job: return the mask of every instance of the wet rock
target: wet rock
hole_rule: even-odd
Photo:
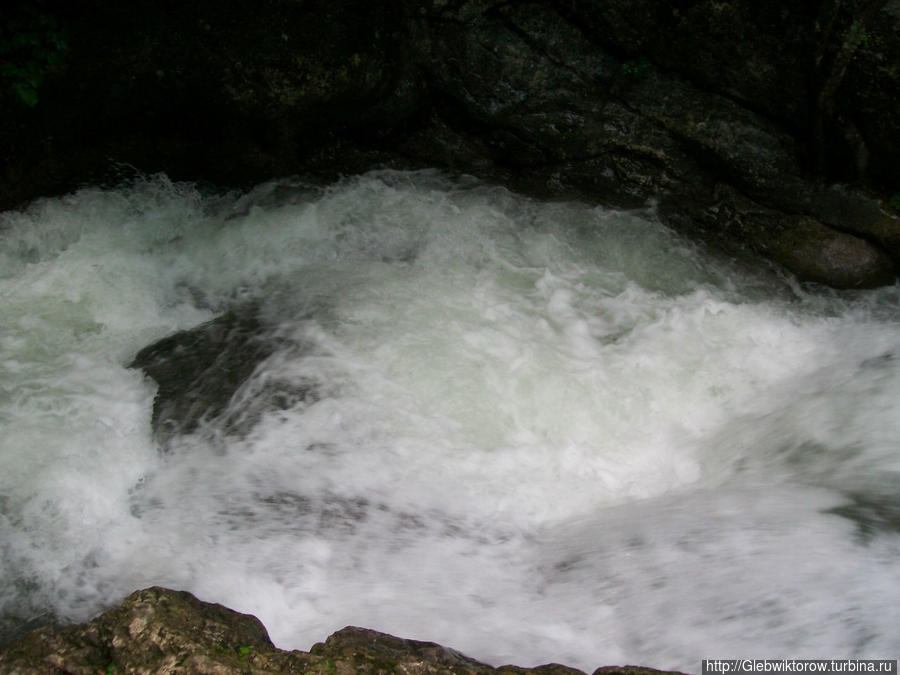
[[[272,648],[265,627],[254,617],[238,614],[220,605],[202,603],[188,593],[151,588],[133,594],[119,607],[109,611],[87,624],[56,630],[46,628],[35,631],[9,646],[0,655],[0,673],[74,673],[241,672],[242,656],[248,651]]]
[[[891,282],[887,257],[900,264],[900,221],[870,197],[853,188],[829,186],[808,170],[811,144],[826,142],[802,133],[818,80],[810,79],[807,55],[818,49],[811,26],[818,18],[804,9],[760,8],[737,2],[698,2],[689,7],[649,6],[639,0],[597,4],[570,2],[552,7],[541,3],[497,4],[475,0],[448,6],[436,3],[419,27],[421,43],[429,46],[434,82],[445,98],[444,117],[477,136],[482,155],[481,174],[542,197],[577,197],[630,207],[655,198],[668,222],[685,233],[732,237],[735,244],[768,256],[803,278],[848,288]],[[824,227],[802,229],[808,247],[783,240],[785,214],[802,214],[819,220]],[[716,220],[710,209],[741,211],[740,203],[749,200],[757,205],[752,228],[734,228]],[[844,16],[836,18],[829,40],[847,37]],[[785,63],[786,43],[797,49],[793,63]],[[473,146],[458,142],[463,165]],[[774,24],[782,37],[772,40]],[[778,100],[768,98],[775,90],[781,91]],[[728,189],[737,199],[722,199]],[[421,158],[429,155],[414,144]],[[446,143],[437,154],[448,155]],[[846,236],[852,232],[866,241]]]
[[[816,202],[809,210],[822,215],[822,219],[806,215],[788,215],[774,208],[760,204],[728,186],[719,185],[705,200],[697,199],[685,205],[679,204],[677,200],[663,202],[660,208],[663,219],[681,230],[693,228],[704,232],[707,238],[736,253],[750,250],[775,262],[792,272],[802,281],[812,281],[840,288],[867,288],[892,283],[898,271],[897,256],[890,255],[888,247],[894,241],[890,223],[882,228],[883,237],[880,241],[869,234],[880,223],[890,222],[890,218],[865,196],[838,188],[823,189],[809,192],[809,198]],[[845,223],[847,231],[830,226],[837,222]],[[840,209],[845,217],[836,217],[834,209]],[[855,223],[864,223],[870,226],[850,227]],[[857,208],[863,213],[853,213]]]
[[[347,627],[305,652],[279,650],[273,646],[263,625],[253,616],[238,613],[220,605],[202,602],[189,593],[154,587],[132,593],[121,605],[84,624],[59,629],[43,628],[29,634],[0,650],[0,673],[71,674],[121,673],[337,673],[341,674],[368,673],[450,673],[476,675],[492,673],[542,673],[546,675],[574,675],[583,672],[556,664],[527,668],[506,665],[496,669],[439,644],[409,640],[361,628]],[[602,668],[595,672],[641,675],[669,672],[631,666]]]
[[[865,240],[847,233],[836,231],[809,217],[785,217],[784,229],[773,236],[770,243],[770,253],[771,257],[793,271],[800,280],[826,283],[837,288],[857,288],[874,287],[891,283],[895,274],[894,264],[885,253]]]
[[[857,536],[861,542],[868,544],[873,537],[884,532],[896,533],[900,534],[900,502],[889,491],[879,494],[868,494],[850,493],[846,495],[847,503],[829,510],[830,513],[844,517],[854,522],[857,528]],[[892,355],[885,355],[879,360],[883,362],[892,359]]]
[[[188,433],[196,429],[201,420],[215,417],[222,413],[235,392],[251,374],[258,364],[272,354],[272,348],[258,337],[262,329],[254,307],[230,312],[190,330],[181,331],[140,350],[129,367],[141,369],[159,385],[153,408],[152,427],[162,439],[178,433]]]
[[[317,386],[313,381],[281,382],[269,378],[250,382],[251,376],[259,365],[287,343],[268,333],[255,304],[230,311],[215,319],[194,328],[171,335],[139,351],[129,367],[141,369],[159,385],[154,402],[152,425],[157,436],[164,441],[175,435],[194,432],[203,421],[217,420],[226,432],[243,434],[251,428],[267,408],[286,409],[301,402],[315,400]],[[247,404],[229,412],[228,407],[236,393],[249,386]]]
[[[900,213],[896,212],[892,213],[877,200],[868,195],[840,185],[815,190],[808,198],[808,212],[823,222],[878,243],[895,262],[900,262]]]
[[[468,2],[458,9],[441,11],[422,20],[414,37],[428,48],[433,88],[442,92],[441,114],[451,126],[477,138],[495,172],[479,170],[492,179],[497,175],[518,188],[550,196],[579,196],[623,204],[633,204],[680,189],[703,173],[680,142],[660,124],[636,108],[629,100],[647,72],[633,73],[624,68],[621,60],[587,38],[578,26],[566,21],[554,8],[536,3],[509,4],[494,8],[491,3]]]

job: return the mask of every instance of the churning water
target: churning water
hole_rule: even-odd
[[[900,291],[816,292],[702,252],[659,225],[652,212],[621,212],[572,203],[538,203],[496,188],[428,173],[381,172],[319,190],[288,181],[266,184],[246,195],[208,196],[158,177],[118,190],[85,190],[0,216],[0,576],[0,600],[7,629],[31,620],[86,620],[135,589],[159,583],[260,616],[278,647],[304,649],[348,623],[446,644],[492,664],[562,662],[582,668],[627,662],[696,671],[701,657],[897,657],[900,645]],[[260,303],[275,350],[232,399],[229,416],[254,421],[237,434],[214,420],[161,446],[149,426],[156,384],[127,365],[141,347],[248,301]],[[271,387],[315,389],[316,395],[272,402]]]

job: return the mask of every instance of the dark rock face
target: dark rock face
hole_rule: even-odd
[[[159,384],[152,415],[152,426],[159,439],[164,441],[175,435],[194,432],[203,421],[217,420],[226,433],[244,434],[257,421],[262,408],[273,407],[284,409],[316,399],[316,384],[312,382],[292,385],[271,380],[258,383],[252,394],[253,404],[229,415],[227,408],[235,394],[248,384],[256,368],[279,348],[293,347],[302,350],[304,346],[268,334],[257,305],[239,307],[197,327],[171,335],[139,351],[129,367],[141,369]]]
[[[574,197],[626,207],[657,199],[664,219],[679,229],[770,257],[804,278],[843,287],[874,286],[893,278],[900,263],[900,217],[882,201],[899,192],[900,126],[895,107],[900,94],[900,0],[855,0],[805,3],[693,0],[662,4],[647,0],[499,2],[495,0],[409,0],[387,3],[268,0],[258,3],[180,3],[139,1],[124,9],[95,1],[20,0],[18,5],[38,8],[68,40],[62,65],[49,67],[34,107],[23,104],[9,86],[0,93],[0,136],[6,151],[0,208],[86,181],[108,178],[110,160],[148,171],[165,170],[175,179],[201,179],[241,186],[278,174],[305,173],[325,179],[384,165],[400,168],[433,166],[470,173],[540,197]],[[15,66],[25,57],[0,54]]]
[[[555,196],[575,195],[628,206],[655,197],[669,222],[685,231],[701,231],[725,244],[746,245],[799,273],[801,277],[842,287],[873,286],[892,280],[899,257],[893,243],[900,232],[900,220],[862,192],[826,186],[809,168],[825,140],[805,133],[807,106],[816,104],[806,51],[814,48],[813,16],[792,16],[782,8],[773,14],[744,3],[687,2],[684,11],[636,1],[617,3],[568,2],[563,11],[542,3],[503,4],[471,2],[441,10],[419,24],[419,42],[429,45],[435,87],[447,98],[443,114],[455,128],[473,129],[482,148],[471,153],[490,160],[483,173],[523,190]],[[780,235],[786,214],[803,214],[819,220],[822,228],[795,229],[789,240]],[[754,228],[724,228],[723,212],[755,223]]]
[[[261,327],[254,308],[244,308],[237,311],[231,311],[194,329],[179,332],[142,349],[129,366],[142,369],[159,385],[153,408],[152,425],[157,434],[164,438],[179,433],[188,433],[196,429],[201,420],[216,417],[222,413],[233,395],[252,373],[258,364],[273,353],[271,347],[259,339]]]
[[[528,669],[509,665],[495,669],[439,644],[409,640],[361,628],[347,627],[312,647],[309,652],[279,650],[273,646],[263,625],[253,616],[240,614],[222,606],[201,602],[191,594],[156,587],[134,592],[118,607],[110,610],[88,623],[56,630],[48,628],[36,630],[0,651],[0,673],[136,673],[303,673],[374,674],[390,673],[427,674],[450,673],[474,675],[493,673],[543,673],[547,675],[578,675],[581,671],[555,664]],[[631,666],[602,668],[595,672],[649,675],[667,672]]]

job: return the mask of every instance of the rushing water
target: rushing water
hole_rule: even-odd
[[[157,177],[120,190],[85,190],[0,216],[0,597],[6,628],[32,620],[84,620],[137,588],[159,583],[260,616],[279,647],[304,649],[348,623],[446,644],[492,664],[562,662],[582,668],[627,662],[697,671],[701,657],[896,657],[900,651],[900,316],[898,288],[842,293],[803,289],[786,279],[704,253],[659,225],[652,212],[628,213],[570,203],[538,203],[496,188],[422,172],[371,174],[322,190],[287,181],[263,185],[247,195],[208,196]],[[141,347],[250,299],[262,305],[276,349],[232,400],[230,417],[245,413],[257,422],[238,434],[212,422],[161,447],[149,426],[156,384],[127,365]],[[264,392],[272,385],[316,388],[316,395],[274,405]]]

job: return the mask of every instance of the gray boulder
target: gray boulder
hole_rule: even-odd
[[[158,384],[151,421],[156,437],[164,443],[174,436],[197,432],[204,423],[214,423],[220,433],[243,435],[249,431],[267,409],[284,409],[316,401],[318,394],[317,383],[310,381],[284,382],[275,377],[253,378],[256,369],[278,350],[292,350],[295,356],[309,347],[298,340],[273,334],[261,316],[260,308],[253,303],[240,306],[196,327],[175,333],[141,349],[128,367],[142,370]],[[239,406],[231,406],[234,397],[243,391],[248,394]]]

